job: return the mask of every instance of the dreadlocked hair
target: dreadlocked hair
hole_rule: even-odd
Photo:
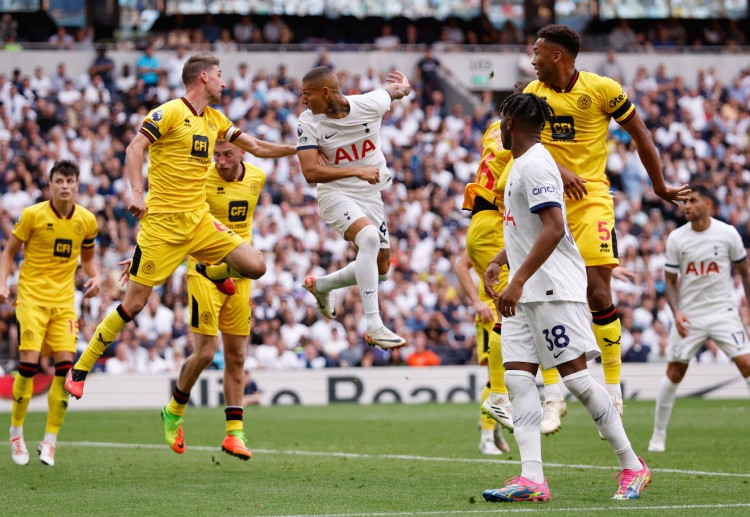
[[[554,112],[547,102],[542,98],[530,93],[515,93],[505,99],[499,108],[500,114],[505,117],[510,117],[517,121],[527,121],[529,125],[533,125],[541,130],[545,127],[546,123],[554,118]]]

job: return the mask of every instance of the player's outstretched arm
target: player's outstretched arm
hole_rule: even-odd
[[[565,233],[564,215],[560,206],[549,206],[538,211],[537,215],[541,218],[542,227],[526,258],[515,273],[507,288],[501,293],[497,301],[498,311],[505,317],[514,316],[516,306],[523,292],[523,287],[528,280],[542,265],[550,256]]]
[[[398,71],[392,71],[387,75],[385,88],[389,93],[392,100],[400,99],[408,95],[411,91],[410,83],[404,74]]]
[[[98,294],[101,287],[101,280],[98,262],[96,258],[96,246],[81,249],[81,267],[88,276],[88,280],[84,284],[84,298],[89,298]]]
[[[454,271],[461,287],[466,297],[470,302],[482,323],[490,323],[493,319],[492,309],[485,303],[480,300],[478,293],[477,287],[471,277],[470,271],[473,266],[466,250],[464,250],[455,261],[455,266]]]
[[[664,179],[659,156],[649,132],[642,120],[636,111],[631,119],[622,126],[631,136],[634,140],[637,148],[638,154],[647,172],[653,186],[654,192],[662,199],[678,207],[678,201],[687,201],[687,196],[691,191],[686,183],[679,187],[672,187],[666,184]]]
[[[231,142],[235,145],[259,158],[279,158],[294,155],[296,152],[296,147],[292,145],[274,143],[258,139],[243,132],[236,139]]]
[[[143,194],[144,188],[143,176],[142,172],[144,151],[151,145],[151,141],[141,133],[137,133],[132,140],[126,149],[125,170],[125,175],[129,180],[132,192],[132,197],[128,209],[135,218],[141,218],[146,212],[146,206]]]
[[[380,181],[379,168],[370,166],[366,167],[333,167],[326,165],[320,163],[318,150],[315,148],[297,150],[297,154],[304,177],[308,183],[326,183],[346,178],[355,177],[372,184],[376,184]]]
[[[23,243],[19,238],[12,234],[9,237],[7,245],[0,256],[0,303],[7,303],[10,292],[9,288],[7,286],[7,281],[10,273],[10,269],[13,261],[13,257],[19,252]]]

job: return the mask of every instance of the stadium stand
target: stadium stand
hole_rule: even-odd
[[[24,54],[24,66],[0,76],[0,243],[3,247],[22,208],[47,196],[48,170],[56,159],[72,159],[81,165],[80,203],[96,213],[99,224],[98,246],[105,277],[101,296],[77,302],[82,348],[99,320],[114,307],[122,294],[117,262],[132,256],[138,222],[127,213],[128,184],[123,178],[124,150],[149,108],[181,94],[174,78],[186,56],[183,50],[169,51],[154,77],[141,77],[135,60],[103,73],[70,76],[63,63],[54,70],[37,66],[32,50]],[[469,217],[460,210],[465,184],[475,173],[484,129],[497,115],[492,97],[483,98],[470,113],[447,103],[440,89],[422,103],[421,86],[417,81],[409,99],[394,104],[382,132],[383,144],[394,175],[394,187],[383,192],[393,247],[391,278],[381,286],[383,318],[387,326],[412,342],[425,342],[444,364],[470,364],[475,349],[473,315],[461,300],[450,262],[462,249]],[[340,317],[332,322],[320,317],[301,283],[304,277],[338,269],[351,259],[354,250],[334,234],[318,217],[314,188],[306,184],[296,159],[251,160],[269,174],[255,217],[254,245],[265,253],[268,273],[254,284],[252,332],[246,368],[316,368],[346,365],[385,366],[405,364],[413,348],[390,354],[364,345],[361,307],[353,290],[334,299]],[[642,66],[635,75],[620,77],[659,148],[667,181],[675,185],[695,180],[708,186],[720,201],[718,217],[736,226],[750,249],[750,67],[737,71],[730,81],[722,81],[712,68],[698,69],[693,76],[675,76]],[[665,361],[664,352],[672,318],[664,296],[664,243],[667,233],[685,221],[680,210],[663,203],[653,194],[629,136],[614,124],[610,130],[608,167],[616,203],[620,263],[636,275],[633,282],[615,281],[613,285],[623,325],[624,360]],[[274,142],[296,142],[296,119],[304,108],[298,101],[302,71],[285,62],[286,70],[250,67],[245,76],[228,68],[222,109],[247,132]],[[187,328],[185,265],[159,289],[153,302],[112,349],[124,371],[147,372],[175,371],[191,351],[192,337]],[[212,26],[176,28],[149,40],[157,49],[187,47],[187,54],[202,51],[231,52],[230,43],[289,38],[281,24],[276,32],[240,21],[211,44]],[[12,370],[17,356],[18,328],[11,305],[0,305],[0,364]],[[387,69],[354,75],[336,68],[336,54],[320,56],[337,71],[348,95],[380,87]],[[730,26],[706,32],[701,43],[727,40],[729,47],[744,44],[744,35]],[[648,31],[632,39],[624,28],[610,34],[613,45],[650,47]],[[471,29],[461,34],[470,41],[501,43],[510,36],[499,31],[469,36]],[[7,45],[18,42],[11,18],[0,19],[0,34]],[[742,305],[743,322],[750,323],[739,280],[730,296]],[[699,361],[727,361],[710,343]],[[91,48],[86,34],[74,35],[72,48]],[[453,28],[441,50],[446,51],[462,27]],[[417,41],[404,24],[400,42]],[[10,283],[18,281],[16,267]]]

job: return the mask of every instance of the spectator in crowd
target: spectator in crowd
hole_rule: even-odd
[[[251,370],[245,370],[245,383],[243,395],[243,406],[246,406],[259,404],[263,393],[259,388],[256,382],[253,378]]]
[[[441,364],[441,359],[434,351],[427,347],[427,340],[425,334],[422,332],[416,332],[414,336],[414,350],[410,353],[406,359],[406,365],[413,367],[438,366]]]
[[[143,80],[145,87],[155,86],[157,84],[159,74],[163,72],[160,61],[154,54],[154,49],[153,45],[149,45],[144,49],[144,54],[140,56],[136,64],[136,68],[139,79]]]
[[[634,51],[637,46],[637,38],[635,33],[630,26],[628,20],[624,19],[620,19],[617,24],[612,30],[608,36],[608,42],[616,51]]]
[[[72,50],[74,42],[74,38],[68,33],[66,27],[62,26],[59,26],[56,32],[49,38],[48,42],[51,47],[56,49],[65,50]]]
[[[114,61],[107,54],[107,48],[104,46],[100,46],[97,50],[97,54],[89,70],[89,74],[93,77],[96,76],[100,76],[104,83],[104,86],[111,92],[113,92],[114,86],[114,77],[113,73],[115,66]]]
[[[235,41],[240,44],[247,44],[251,42],[253,33],[256,28],[252,21],[251,17],[248,15],[243,15],[237,23],[233,26],[232,33]]]
[[[392,50],[396,48],[400,45],[400,38],[395,34],[393,32],[391,25],[386,23],[381,27],[380,34],[374,41],[374,47],[378,50]]]
[[[618,82],[623,83],[624,81],[624,69],[618,61],[617,58],[617,53],[614,48],[610,48],[607,52],[605,60],[600,65],[597,71],[599,75],[611,78]]]

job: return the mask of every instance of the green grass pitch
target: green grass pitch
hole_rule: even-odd
[[[497,458],[478,455],[478,405],[335,405],[324,407],[246,408],[245,421],[254,458],[245,463],[219,451],[224,432],[223,410],[188,408],[185,424],[186,453],[178,456],[165,445],[158,411],[69,412],[62,430],[54,468],[38,463],[35,448],[43,433],[45,414],[29,414],[25,426],[26,440],[33,459],[27,467],[14,466],[7,448],[0,472],[0,511],[1,515],[264,516],[320,516],[487,515],[500,512],[518,513],[541,512],[547,515],[750,515],[750,409],[747,400],[718,401],[678,399],[673,415],[665,453],[649,453],[646,449],[653,421],[654,402],[627,402],[624,422],[635,449],[653,469],[654,481],[637,502],[610,501],[615,489],[616,460],[607,444],[599,439],[594,425],[579,403],[571,402],[561,433],[543,439],[543,456],[552,499],[549,503],[485,504],[481,492],[520,472],[518,449],[510,434],[511,453]]]

